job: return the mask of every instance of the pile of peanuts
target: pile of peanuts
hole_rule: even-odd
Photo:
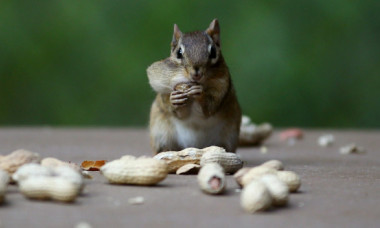
[[[166,161],[170,168],[171,172],[175,172],[183,174],[190,170],[192,175],[200,168],[197,179],[201,190],[208,194],[222,194],[226,188],[226,174],[233,174],[238,185],[243,188],[241,195],[241,205],[243,209],[250,213],[267,210],[272,207],[281,206],[285,206],[288,201],[290,192],[296,192],[300,188],[301,182],[300,178],[295,172],[289,171],[285,171],[282,163],[277,160],[271,160],[256,167],[247,167],[243,168],[243,163],[237,154],[226,152],[223,148],[213,146],[202,149],[190,148],[177,152],[172,151],[159,154],[154,157]],[[182,167],[178,167],[179,159]],[[177,172],[182,169],[184,172]]]
[[[155,185],[164,180],[169,173],[186,174],[197,174],[198,182],[201,190],[208,194],[223,194],[226,188],[226,174],[235,174],[234,177],[239,186],[243,188],[241,195],[241,206],[247,211],[251,213],[268,209],[272,206],[285,206],[288,200],[289,192],[296,192],[300,186],[300,178],[292,171],[283,171],[283,164],[276,160],[269,161],[257,167],[243,168],[243,162],[237,154],[227,152],[222,147],[212,146],[203,149],[187,148],[181,151],[170,151],[160,153],[153,157],[136,157],[128,155],[107,163],[100,168],[100,173],[112,184],[139,185],[148,186]],[[0,156],[0,203],[4,201],[6,191],[8,183],[16,183],[21,193],[29,199],[46,200],[52,200],[62,202],[74,202],[83,190],[85,173],[77,164],[61,161],[55,158],[47,158],[41,159],[40,155],[26,150],[17,150],[6,156]]]
[[[41,160],[40,154],[25,150],[17,150],[5,156],[0,156],[0,204],[4,201],[8,184],[13,183],[17,184],[21,193],[26,197],[31,199],[46,200],[52,200],[64,202],[73,202],[82,191],[84,186],[83,175],[80,167],[72,163],[64,162],[54,158],[46,158]]]

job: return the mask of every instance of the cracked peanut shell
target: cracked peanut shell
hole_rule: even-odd
[[[215,146],[211,146],[202,149],[194,148],[187,148],[180,151],[172,151],[162,152],[158,154],[153,157],[154,159],[161,160],[165,161],[168,165],[169,171],[169,173],[174,173],[180,168],[187,164],[200,164],[200,160],[204,153],[212,151],[212,152],[217,153],[225,153],[225,149],[220,147]]]
[[[6,171],[10,174],[12,174],[21,166],[28,163],[38,163],[40,160],[40,156],[38,153],[34,153],[26,150],[20,149],[0,158],[0,169],[2,169]]]

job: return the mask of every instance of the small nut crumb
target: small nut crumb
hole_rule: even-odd
[[[144,203],[145,201],[144,197],[140,196],[137,197],[129,198],[128,201],[129,204],[136,205],[140,205]]]
[[[260,153],[263,154],[267,154],[268,150],[267,147],[263,146],[261,147],[260,148]]]
[[[89,223],[85,222],[78,222],[80,223],[76,224],[75,228],[92,228],[92,227]]]
[[[82,173],[83,177],[88,179],[92,179],[94,177],[88,172],[90,171],[82,171]]]
[[[355,145],[357,144],[351,143],[353,144],[350,144],[340,148],[340,153],[345,155],[348,154],[361,154],[366,153],[366,152],[365,148]]]
[[[331,146],[334,142],[335,141],[335,137],[331,134],[326,134],[328,135],[323,135],[318,138],[318,144],[323,147]]]

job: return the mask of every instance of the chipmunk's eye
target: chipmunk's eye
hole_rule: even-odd
[[[179,48],[177,52],[177,57],[178,59],[182,59],[183,57],[183,52],[182,48]]]
[[[211,59],[215,59],[216,57],[216,49],[213,45],[210,49],[209,59],[210,58]]]

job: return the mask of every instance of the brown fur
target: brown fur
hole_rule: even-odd
[[[227,151],[235,152],[237,145],[240,126],[241,112],[231,80],[230,73],[221,53],[219,45],[219,28],[210,27],[218,25],[214,20],[206,31],[212,38],[214,42],[210,41],[205,32],[195,32],[182,34],[175,25],[172,44],[172,53],[169,58],[153,63],[147,70],[149,81],[152,87],[157,93],[156,98],[151,107],[150,122],[150,129],[151,145],[155,153],[171,150],[182,150],[185,144],[186,147],[209,146],[214,145],[225,147]],[[201,93],[197,95],[186,96],[187,100],[180,106],[173,104],[171,98],[175,85],[182,82],[188,82],[193,81],[194,69],[198,67],[203,77],[195,83],[203,88]],[[218,56],[216,62],[213,64],[209,58],[209,45],[214,45],[217,49]],[[178,49],[184,47],[184,54],[182,60],[176,57]],[[216,128],[215,132],[211,130]]]

